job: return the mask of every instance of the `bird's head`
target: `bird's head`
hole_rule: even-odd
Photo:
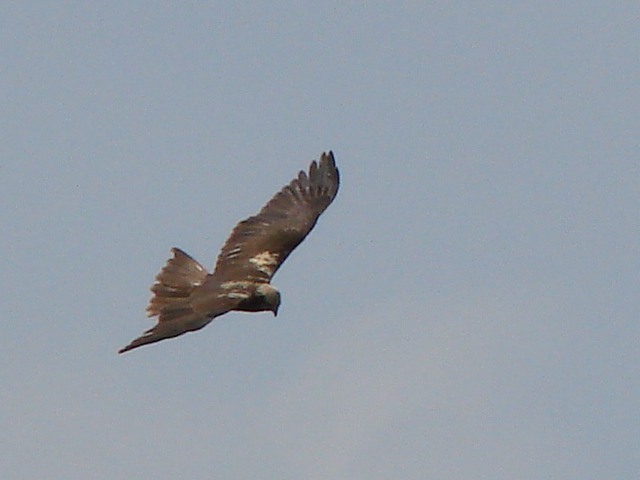
[[[264,301],[267,308],[265,309],[272,312],[274,316],[277,316],[278,309],[280,305],[281,301],[281,297],[280,293],[276,288],[269,284],[262,284],[257,287],[257,292],[260,296],[264,298]]]

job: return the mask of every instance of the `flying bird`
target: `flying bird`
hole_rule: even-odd
[[[273,276],[292,251],[301,243],[314,227],[319,217],[333,201],[339,188],[339,172],[336,166],[333,153],[330,151],[321,155],[319,162],[312,161],[308,173],[300,171],[297,177],[279,191],[257,214],[238,223],[234,228],[219,254],[213,273],[209,274],[204,267],[185,252],[177,248],[172,249],[173,257],[168,260],[151,287],[152,296],[146,311],[149,317],[158,317],[157,324],[117,353],[123,353],[138,347],[201,329],[217,317],[231,311],[242,311],[251,312],[270,311],[276,316],[281,300],[280,292],[269,283]]]

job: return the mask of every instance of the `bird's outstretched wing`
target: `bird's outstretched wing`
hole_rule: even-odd
[[[292,251],[304,240],[316,223],[318,218],[332,202],[336,195],[339,187],[339,172],[336,166],[333,153],[330,151],[321,155],[319,162],[312,161],[308,173],[300,171],[299,175],[283,188],[262,208],[258,214],[238,223],[220,252],[213,274],[216,281],[241,281],[268,282]]]

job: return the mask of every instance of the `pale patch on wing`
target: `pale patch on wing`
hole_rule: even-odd
[[[278,263],[279,254],[267,251],[265,251],[260,253],[249,259],[249,262],[254,265],[256,269],[264,273],[269,276],[272,276]]]
[[[242,246],[236,246],[238,247],[234,248],[231,250],[226,254],[226,258],[231,259],[239,256],[242,252]]]
[[[217,298],[223,298],[240,299],[242,300],[247,299],[251,296],[248,292],[252,289],[254,285],[252,282],[244,281],[229,281],[223,282],[220,286],[224,291],[224,293],[219,294]]]
[[[239,288],[243,288],[247,289],[252,287],[254,284],[254,282],[242,281],[226,281],[221,284],[220,287],[226,290],[228,289]]]
[[[232,291],[230,292],[218,295],[218,298],[224,298],[243,299],[248,299],[249,297],[250,296],[246,293],[237,291]]]

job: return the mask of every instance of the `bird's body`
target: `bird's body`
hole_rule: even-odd
[[[303,171],[268,202],[257,215],[250,217],[236,225],[220,253],[213,273],[209,274],[206,269],[186,253],[176,247],[172,249],[173,254],[156,278],[156,282],[151,288],[153,295],[147,308],[148,317],[158,316],[158,324],[118,352],[121,353],[148,344],[203,328],[216,317],[233,310],[250,312],[271,311],[276,316],[280,302],[280,292],[270,284],[270,280],[287,257],[312,229],[321,213],[326,209],[336,196],[339,185],[339,175],[332,152],[322,155],[319,162],[312,162],[308,174]]]

